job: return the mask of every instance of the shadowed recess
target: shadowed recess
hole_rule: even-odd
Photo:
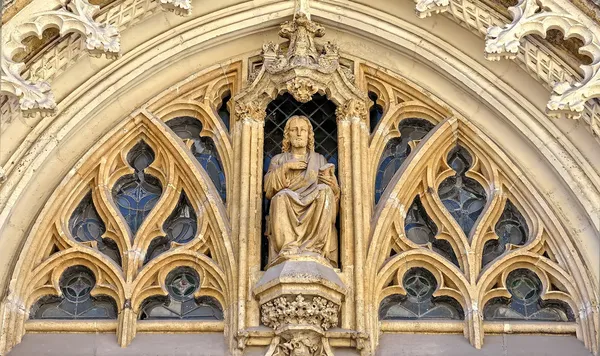
[[[412,150],[409,143],[414,141],[418,141],[425,137],[429,131],[433,129],[434,125],[427,120],[411,118],[402,120],[399,125],[398,130],[400,133],[400,137],[393,138],[388,141],[380,159],[377,171],[375,186],[375,204],[379,201],[383,193],[395,174],[400,168]]]
[[[45,296],[39,299],[32,307],[30,314],[30,319],[116,319],[117,315],[117,306],[113,299],[107,296],[99,296],[95,297],[91,295],[91,291],[94,289],[96,282],[94,275],[87,267],[81,266],[73,266],[66,269],[60,278],[59,285],[62,293],[62,297],[56,296]]]
[[[495,232],[499,239],[490,240],[486,242],[483,249],[482,262],[482,267],[486,266],[506,251],[509,245],[522,246],[527,242],[529,233],[528,227],[524,217],[511,201],[507,199],[503,212],[495,226]]]
[[[91,190],[81,201],[72,214],[69,221],[69,230],[72,236],[76,241],[85,243],[95,241],[97,244],[97,249],[112,259],[121,266],[121,259],[117,244],[111,239],[101,237],[106,231],[105,225],[96,209],[92,197]]]
[[[140,141],[127,155],[127,160],[130,165],[136,171],[131,175],[121,177],[117,182],[113,188],[113,198],[125,220],[129,226],[134,236],[137,231],[158,201],[162,193],[162,187],[160,181],[156,178],[144,172],[155,159],[154,152],[144,141]]]
[[[203,296],[195,299],[194,296],[200,288],[201,282],[199,275],[195,270],[189,267],[178,267],[170,272],[167,276],[165,282],[168,294],[167,296],[156,296],[148,298],[142,303],[141,310],[139,316],[140,320],[175,319],[223,320],[223,310],[219,302],[214,297]]]
[[[419,196],[417,194],[407,212],[405,220],[405,233],[407,238],[417,244],[426,246],[430,242],[433,250],[438,253],[456,265],[459,266],[456,255],[452,247],[448,241],[434,238],[438,233],[438,228],[428,215],[422,204]]]
[[[163,229],[167,235],[153,239],[148,248],[144,264],[164,252],[168,251],[171,247],[172,242],[179,244],[184,244],[189,242],[196,236],[197,230],[197,216],[184,191],[182,191],[177,205],[172,212],[163,225]]]
[[[486,305],[484,309],[484,320],[526,320],[545,321],[566,322],[575,320],[573,312],[566,302],[555,300],[542,300],[543,285],[538,276],[533,272],[527,269],[516,269],[509,273],[506,282],[506,287],[512,298],[497,297],[490,300]]]
[[[222,164],[216,148],[213,141],[210,137],[200,136],[203,128],[200,121],[192,117],[178,117],[167,122],[167,124],[175,134],[187,143],[190,148],[191,152],[209,176],[222,200],[226,202],[226,179]]]
[[[471,231],[482,212],[487,200],[487,195],[484,189],[479,182],[466,176],[467,171],[470,169],[473,163],[473,159],[467,150],[461,146],[458,145],[448,153],[447,161],[448,165],[455,171],[455,175],[447,178],[441,183],[438,190],[438,194],[444,205],[457,222],[467,237],[468,238]]]
[[[379,312],[379,320],[444,319],[448,319],[459,320],[464,319],[464,313],[462,308],[458,302],[454,299],[446,296],[440,297],[432,297],[438,287],[437,282],[433,274],[424,268],[419,267],[415,267],[408,270],[404,275],[402,283],[407,295],[394,294],[387,297],[380,303]]]

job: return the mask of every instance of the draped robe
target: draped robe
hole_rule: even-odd
[[[270,243],[270,266],[294,256],[314,254],[325,257],[333,266],[337,265],[337,232],[335,226],[339,196],[339,187],[333,171],[333,165],[328,164],[324,156],[315,152],[308,152],[304,158],[307,164],[306,170],[286,170],[284,163],[302,160],[291,153],[287,152],[273,157],[264,181],[266,197],[271,200],[266,232]],[[319,179],[319,169],[324,169],[323,174],[331,178],[328,185]]]

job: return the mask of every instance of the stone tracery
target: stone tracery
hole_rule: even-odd
[[[466,120],[461,118],[452,118],[443,120],[451,114],[440,105],[423,96],[416,98],[410,103],[389,110],[387,116],[382,119],[378,129],[371,137],[370,145],[366,145],[368,137],[367,120],[367,107],[364,100],[365,96],[361,91],[352,85],[348,85],[349,77],[342,71],[335,70],[329,71],[328,66],[338,60],[339,52],[330,45],[330,49],[324,49],[321,54],[311,50],[290,56],[284,57],[278,55],[274,61],[278,63],[289,61],[285,66],[275,68],[269,72],[269,67],[262,69],[251,85],[252,89],[236,96],[236,121],[231,134],[231,141],[225,140],[218,143],[220,152],[225,152],[224,161],[248,164],[244,166],[225,164],[226,170],[253,175],[260,167],[260,159],[253,155],[255,147],[260,151],[261,135],[257,133],[264,118],[264,106],[280,89],[293,93],[299,101],[311,100],[312,94],[332,88],[323,84],[328,82],[322,78],[316,80],[305,74],[315,70],[332,77],[337,83],[330,95],[338,104],[339,142],[364,152],[369,152],[369,156],[350,156],[347,148],[340,153],[340,178],[352,187],[353,195],[346,193],[346,198],[353,201],[346,203],[345,208],[351,207],[357,211],[350,219],[346,219],[346,232],[352,231],[354,240],[359,245],[369,249],[369,255],[363,257],[359,247],[351,261],[355,266],[372,265],[374,275],[367,275],[365,280],[377,282],[375,293],[367,288],[366,302],[351,309],[358,319],[364,318],[362,327],[359,320],[349,328],[354,331],[351,337],[355,346],[367,353],[372,352],[376,344],[376,322],[369,320],[368,312],[360,316],[361,307],[369,310],[378,307],[381,299],[387,296],[406,294],[408,291],[398,283],[402,272],[409,272],[401,269],[413,266],[417,268],[430,268],[435,275],[438,286],[435,293],[455,299],[465,311],[466,318],[464,327],[469,336],[469,340],[477,347],[481,346],[485,324],[481,324],[479,320],[486,301],[497,295],[506,295],[508,288],[497,290],[493,288],[498,280],[506,280],[505,276],[515,264],[524,264],[533,269],[537,267],[531,260],[540,259],[543,254],[544,249],[551,250],[550,255],[560,255],[564,253],[544,246],[544,239],[553,239],[543,229],[542,225],[531,207],[527,207],[522,211],[528,222],[532,222],[534,239],[523,244],[516,243],[509,246],[491,261],[493,269],[481,265],[481,256],[484,243],[495,238],[493,228],[497,222],[497,218],[502,211],[499,207],[509,201],[507,197],[502,195],[501,183],[510,181],[501,175],[513,173],[504,166],[499,169],[499,164],[481,151],[487,151],[471,141],[471,136],[479,136]],[[240,203],[242,194],[257,192],[256,184],[245,178],[231,196],[237,202],[230,206],[231,211],[242,211],[239,221],[233,222],[235,233],[230,233],[224,206],[217,200],[207,175],[203,173],[187,175],[177,166],[181,163],[190,170],[197,167],[181,147],[175,149],[174,138],[164,134],[169,129],[155,121],[152,112],[144,112],[141,117],[135,119],[142,129],[145,139],[171,142],[170,148],[159,150],[157,166],[150,163],[150,167],[165,189],[165,196],[160,198],[165,207],[156,210],[150,209],[146,216],[147,222],[140,221],[139,227],[141,239],[137,247],[134,239],[133,245],[128,245],[127,239],[119,239],[118,235],[127,235],[125,225],[114,218],[119,216],[115,208],[106,197],[94,190],[98,187],[93,186],[94,194],[102,201],[99,214],[106,217],[109,234],[118,241],[119,250],[122,251],[124,280],[114,277],[104,285],[105,291],[112,290],[122,307],[123,313],[120,317],[118,333],[121,345],[127,344],[135,336],[136,328],[144,329],[143,323],[136,325],[135,317],[146,299],[150,296],[169,293],[169,286],[164,283],[169,279],[166,271],[160,271],[165,266],[175,266],[184,265],[202,271],[202,275],[199,279],[203,283],[199,291],[218,300],[223,305],[232,305],[235,301],[233,296],[238,281],[234,280],[234,272],[246,273],[255,261],[244,261],[238,256],[247,251],[241,250],[244,245],[248,248],[248,242],[256,232],[256,221],[254,227],[243,226],[243,220],[251,217],[253,207]],[[384,189],[381,205],[375,205],[378,213],[395,204],[401,204],[397,207],[396,215],[387,215],[394,223],[393,237],[379,225],[374,226],[369,238],[362,237],[359,230],[370,226],[361,224],[358,220],[368,218],[370,207],[363,202],[374,199],[367,192],[373,189],[372,185],[358,183],[361,173],[373,177],[374,171],[364,168],[376,166],[379,156],[371,153],[382,151],[391,136],[402,134],[396,129],[405,117],[411,116],[411,105],[424,109],[417,115],[437,123],[442,122],[434,135],[417,148],[417,143],[410,147],[415,149],[413,156],[420,156],[422,164],[418,164],[415,158],[408,159],[406,164],[412,164],[412,170],[421,170],[418,174],[404,169],[391,180],[389,189]],[[491,201],[478,218],[479,224],[473,223],[475,231],[470,245],[465,242],[456,223],[444,208],[444,204],[429,191],[429,187],[435,187],[453,173],[442,155],[449,152],[449,138],[438,131],[444,131],[458,137],[457,141],[474,150],[476,157],[480,157],[479,161],[473,164],[472,178],[488,189]],[[186,192],[190,192],[192,205],[200,201],[204,205],[192,207],[210,215],[208,222],[204,221],[199,222],[197,240],[185,246],[177,246],[173,251],[154,256],[147,267],[142,267],[143,251],[148,251],[153,237],[158,236],[163,228],[165,221]],[[432,217],[440,228],[439,237],[450,245],[450,249],[460,255],[460,261],[455,265],[442,260],[431,246],[416,246],[402,236],[406,226],[395,220],[404,215],[403,210],[415,196],[423,196],[424,208]],[[543,267],[538,267],[535,273],[557,275],[556,279],[560,281],[560,291],[546,290],[547,294],[561,299],[575,310],[585,304],[587,296],[579,296],[576,286],[568,282],[568,275],[574,273],[565,264],[563,255],[561,262],[544,257]],[[271,343],[273,354],[277,352],[283,354],[306,347],[322,354],[329,354],[328,339],[323,336],[322,330],[318,330],[301,340],[295,340],[292,333],[282,330],[269,335],[278,340]],[[312,298],[316,312],[326,314],[327,323],[319,325],[325,332],[329,327],[344,323],[347,318],[348,311],[338,317],[337,313],[341,310],[342,303],[350,303],[343,298],[346,292],[342,287],[344,283],[356,283],[360,276],[353,276],[354,280],[346,279],[332,288],[333,300]],[[289,304],[303,305],[307,303],[298,293],[298,289],[295,285],[288,296],[275,299],[267,287],[254,291],[263,311],[263,316],[268,315],[275,303],[287,308]],[[246,316],[242,315],[243,320],[237,328],[232,320],[231,311],[227,310],[230,335],[236,335],[238,339],[237,349],[242,351],[248,339],[253,340],[259,339],[247,328],[254,325],[252,320],[256,315]],[[111,151],[117,162],[114,167],[103,167],[110,173],[108,181],[104,178],[108,185],[113,184],[123,172],[130,172],[137,169],[136,164],[128,164],[123,158],[117,159],[117,151],[121,155],[133,146],[135,139]],[[107,260],[91,251],[70,245],[60,239],[60,231],[55,236],[59,252],[69,248],[91,258],[96,258],[98,264],[106,264]],[[191,109],[182,103],[178,102],[156,107],[156,113],[168,113],[160,117],[166,121],[167,116]],[[294,76],[292,80],[276,77],[292,67],[288,67],[293,61],[296,69],[311,69],[304,72],[304,76]],[[218,122],[210,125],[214,137],[227,138],[228,136]],[[375,245],[383,240],[394,246],[389,247],[396,253],[389,260],[389,251],[382,247],[383,255],[378,255],[375,251],[380,250],[381,245]],[[428,182],[418,187],[407,187],[404,182],[407,178],[402,176],[408,172],[415,182]],[[584,340],[593,349],[593,326],[586,328]],[[440,149],[439,157],[423,156],[424,147]],[[134,285],[138,293],[128,297],[122,290],[124,285]],[[317,66],[313,68],[315,56],[323,55],[331,55],[332,62],[316,62]],[[42,249],[47,254],[40,259],[49,258],[56,253],[53,245]],[[276,330],[282,323],[275,325],[268,317],[262,322]],[[510,197],[516,201],[527,201],[526,193],[520,192],[520,196]],[[407,197],[400,197],[398,185],[408,190]],[[289,320],[298,316],[296,311],[287,316],[286,324],[295,324]],[[233,144],[234,148],[228,147],[235,138],[241,138],[242,142]],[[53,290],[49,285],[43,284],[43,292],[47,292]],[[170,180],[174,171],[182,180]],[[482,276],[483,280],[480,285],[473,280],[478,276]],[[399,267],[398,261],[408,261],[405,267]],[[97,273],[100,280],[103,272],[97,269],[92,272]],[[248,241],[243,241],[242,233],[248,233]],[[180,107],[172,110],[167,107],[172,104]],[[299,22],[307,20],[306,16],[299,16]],[[287,23],[286,27],[293,27],[293,31],[298,31],[298,26],[294,27]],[[267,46],[265,56],[269,55],[271,46]],[[72,199],[70,206],[82,200]],[[240,246],[241,252],[237,252],[232,246]],[[291,38],[293,34],[285,33],[284,38]],[[380,221],[380,216],[375,224],[388,224]],[[79,199],[84,194],[83,190],[77,194]],[[287,58],[302,58],[296,62]],[[238,261],[246,262],[246,265],[237,265]],[[114,273],[114,268],[104,267],[110,271]],[[175,168],[169,164],[176,161]],[[189,180],[197,182],[190,186]],[[54,276],[60,268],[55,267]],[[173,157],[173,151],[180,155]],[[305,42],[311,43],[310,36]],[[356,299],[362,298],[357,292]],[[306,29],[312,25],[305,23]],[[362,211],[358,208],[368,206]],[[418,289],[412,288],[411,294]],[[435,181],[426,181],[432,177]],[[317,284],[313,281],[307,285]],[[36,296],[42,292],[35,291]],[[315,30],[313,34],[321,34]],[[232,236],[240,236],[238,240]],[[582,321],[582,329],[586,327]],[[391,324],[385,324],[384,329]],[[510,173],[503,173],[504,169]],[[315,324],[310,321],[306,324]],[[247,284],[249,279],[244,279]],[[300,324],[305,324],[303,319]],[[24,295],[29,292],[23,291]]]

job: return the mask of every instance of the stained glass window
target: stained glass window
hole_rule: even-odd
[[[310,102],[304,103],[297,102],[288,92],[274,100],[267,106],[264,132],[263,175],[267,173],[272,157],[282,152],[282,144],[284,132],[284,128],[288,118],[295,115],[302,115],[308,117],[313,127],[315,151],[323,155],[328,161],[336,166],[336,175],[338,158],[337,153],[337,124],[335,115],[336,105],[324,96],[315,94]],[[268,199],[263,195],[262,222],[263,235],[261,247],[261,264],[264,269],[268,260],[268,241],[264,234],[266,225],[265,219],[270,207]]]
[[[500,297],[494,298],[487,303],[484,309],[484,319],[489,320],[527,320],[563,322],[575,320],[573,312],[567,304],[561,301],[555,300],[542,300],[542,283],[537,275],[529,269],[516,269],[509,273],[507,277],[506,284],[507,289],[511,296],[511,299]]]
[[[230,129],[230,113],[229,109],[228,104],[231,98],[231,96],[230,92],[227,92],[222,101],[218,109],[218,114],[222,121],[225,125],[228,130]]]
[[[401,121],[399,125],[400,137],[393,138],[388,142],[380,159],[376,176],[375,191],[375,202],[377,203],[394,175],[400,168],[411,151],[409,144],[412,141],[421,140],[435,126],[428,121],[421,119],[406,119]]]
[[[449,297],[443,297],[435,298],[433,295],[437,288],[437,282],[433,274],[426,269],[417,267],[408,270],[404,275],[402,283],[407,295],[395,294],[387,297],[381,302],[379,310],[379,319],[384,320],[423,319],[464,319],[463,309],[457,301]]]
[[[368,96],[372,103],[369,113],[370,121],[370,128],[371,134],[375,129],[375,128],[379,122],[383,115],[384,110],[382,106],[377,103],[378,96],[375,92],[369,91]]]
[[[524,245],[528,239],[529,231],[527,224],[523,216],[511,201],[507,199],[503,212],[495,226],[495,231],[498,239],[487,241],[484,246],[482,260],[482,267],[486,266],[496,258],[504,253],[509,244],[520,246]]]
[[[70,217],[69,224],[69,229],[74,239],[79,242],[86,242],[97,241],[97,249],[108,256],[120,265],[121,260],[117,244],[113,240],[102,237],[106,230],[104,223],[98,214],[93,202],[92,194],[90,191],[81,201]]]
[[[182,191],[178,204],[163,225],[163,229],[166,233],[165,236],[156,238],[151,242],[146,255],[145,263],[164,252],[169,250],[171,246],[171,242],[182,244],[189,242],[196,236],[197,228],[197,216],[185,193]]]
[[[486,192],[479,182],[466,176],[466,172],[471,168],[473,161],[472,157],[466,149],[461,146],[457,146],[449,152],[447,159],[448,165],[455,171],[455,175],[447,178],[440,184],[438,191],[439,196],[445,206],[464,232],[467,237],[481,214],[486,203],[487,197]]]
[[[35,319],[116,319],[117,315],[117,309],[116,304],[113,299],[107,296],[100,296],[94,297],[90,294],[96,283],[94,275],[87,267],[81,266],[74,266],[66,269],[60,278],[59,285],[62,293],[62,297],[54,296],[46,296],[39,299],[33,306],[30,313],[30,318]]]
[[[131,175],[120,178],[113,188],[113,197],[120,211],[131,230],[134,235],[159,199],[162,193],[162,187],[160,181],[156,178],[143,172],[155,159],[153,150],[143,141],[140,141],[128,154],[127,159],[130,166],[134,168],[135,172]]]
[[[458,266],[458,261],[456,255],[449,242],[445,240],[435,238],[438,231],[437,227],[428,215],[421,202],[419,196],[416,196],[407,212],[405,220],[405,233],[407,238],[417,244],[424,245],[431,243],[433,250],[440,254],[453,263]]]
[[[218,152],[211,137],[201,137],[202,125],[200,121],[192,117],[178,117],[167,122],[167,124],[182,140],[191,140],[193,143],[191,147],[191,152],[208,174],[219,194],[224,202],[226,201],[226,182],[225,175]]]
[[[201,283],[198,273],[193,269],[189,267],[178,267],[168,274],[165,281],[168,293],[168,297],[152,297],[145,300],[142,304],[141,311],[139,317],[141,320],[164,319],[189,319],[212,320],[223,320],[223,311],[221,306],[217,300],[211,297],[204,296],[196,299],[193,295],[199,290]]]

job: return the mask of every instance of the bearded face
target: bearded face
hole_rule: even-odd
[[[302,148],[307,147],[310,127],[308,125],[305,120],[299,119],[294,119],[289,123],[288,130],[288,136],[290,144],[295,148]]]

